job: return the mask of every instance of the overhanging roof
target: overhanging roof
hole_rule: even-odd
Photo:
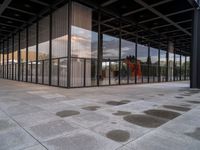
[[[122,36],[131,37],[136,34],[144,41],[152,41],[164,43],[165,45],[168,40],[172,41],[176,41],[176,47],[182,49],[183,51],[190,52],[191,46],[192,24],[192,19],[194,7],[191,3],[192,0],[126,0],[75,0],[90,7],[94,8],[94,11],[101,10],[107,14],[101,17],[101,25],[106,29],[102,32],[106,33],[113,32],[117,30],[119,19],[122,20],[121,24],[122,32]],[[56,7],[61,5],[67,2],[67,0],[4,0],[0,0],[0,35],[1,39],[7,38],[8,35],[11,35],[21,29],[33,23],[36,19],[49,12],[50,8],[56,9]]]

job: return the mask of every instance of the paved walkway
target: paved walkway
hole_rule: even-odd
[[[0,79],[0,150],[58,150],[200,150],[200,90],[193,89],[189,89],[187,82],[166,83],[139,85],[131,85],[119,86],[87,88],[66,89],[19,82]]]

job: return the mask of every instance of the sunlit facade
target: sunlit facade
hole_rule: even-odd
[[[1,78],[16,80],[33,83],[64,87],[79,87],[98,86],[113,85],[132,84],[151,83],[173,81],[190,80],[190,55],[181,51],[182,50],[177,48],[171,41],[164,45],[155,41],[149,41],[136,34],[132,34],[132,36],[126,36],[126,32],[120,26],[129,24],[120,20],[113,22],[114,26],[114,30],[108,25],[101,23],[101,18],[105,18],[109,15],[98,11],[76,2],[72,2],[71,9],[68,3],[57,9],[21,31],[17,33],[1,43],[0,68],[0,74]]]

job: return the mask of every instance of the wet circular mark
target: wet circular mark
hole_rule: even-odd
[[[106,104],[116,106],[126,104],[130,102],[129,100],[124,100],[120,101],[110,101],[106,102]]]
[[[60,117],[67,117],[80,114],[80,112],[72,110],[62,110],[64,111],[57,112],[56,115]]]
[[[182,96],[192,96],[189,94],[182,94]]]
[[[158,94],[158,96],[164,96],[164,94]]]
[[[89,106],[81,108],[83,109],[91,111],[95,111],[99,108],[101,107],[99,106]]]
[[[187,102],[195,104],[200,104],[200,101],[187,101]]]
[[[173,119],[179,116],[181,114],[176,112],[165,110],[151,109],[143,112],[149,115],[162,118],[167,119]]]
[[[129,132],[128,132],[124,130],[111,130],[113,131],[109,131],[106,135],[106,137],[115,141],[119,142],[123,142],[127,141],[130,137],[130,136]]]
[[[117,124],[117,122],[110,122],[113,124]]]
[[[163,105],[164,108],[176,110],[181,111],[189,111],[190,109],[191,108],[178,106],[170,105]]]
[[[132,112],[122,111],[118,111],[115,113],[112,114],[118,116],[130,115],[131,113]]]
[[[179,96],[175,96],[175,98],[179,99],[183,99],[185,97]]]
[[[153,117],[148,115],[138,114],[134,114],[130,115],[126,116],[125,115],[124,120],[130,123],[138,125],[143,127],[150,128],[154,128],[158,127],[167,122],[166,120],[161,119]]]

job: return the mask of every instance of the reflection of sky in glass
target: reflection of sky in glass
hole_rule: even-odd
[[[121,42],[121,56],[122,58],[126,58],[128,56],[135,56],[135,43],[133,42],[122,39]]]
[[[97,33],[91,31],[86,29],[81,28],[76,26],[72,26],[72,56],[81,57],[89,58],[94,57],[96,58],[97,56]]]
[[[144,45],[138,44],[137,47],[137,59],[142,61],[143,62],[147,62],[148,52],[148,47]]]
[[[158,49],[152,48],[151,46],[150,50],[151,62],[153,63],[157,63],[158,61]]]
[[[118,38],[103,34],[103,58],[110,58],[119,59],[119,40]]]
[[[162,66],[166,65],[166,51],[162,50],[160,50],[160,65]]]

